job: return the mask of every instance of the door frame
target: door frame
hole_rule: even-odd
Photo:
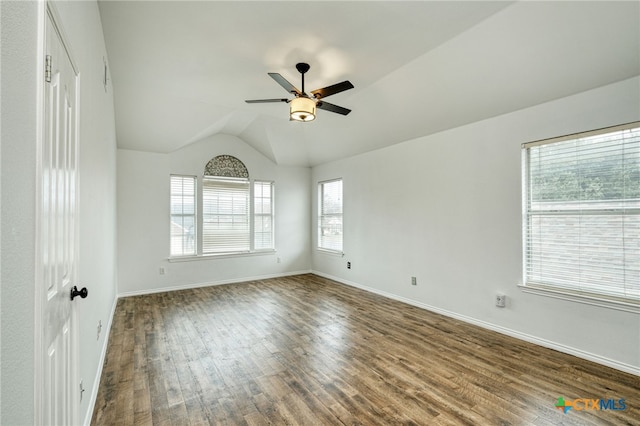
[[[37,104],[36,121],[36,147],[35,218],[34,301],[34,424],[42,424],[45,395],[45,352],[44,331],[45,327],[44,304],[47,293],[44,289],[43,239],[42,223],[44,215],[43,200],[43,146],[45,142],[45,120],[46,116],[45,93],[47,89],[45,80],[47,20],[50,20],[62,43],[75,74],[76,83],[75,104],[75,125],[76,163],[75,200],[77,213],[79,205],[79,135],[80,73],[74,58],[69,40],[61,24],[62,20],[52,0],[37,1],[37,67],[36,100]],[[71,324],[72,342],[71,346],[72,360],[71,413],[74,425],[79,422],[79,387],[74,386],[78,382],[78,330],[75,310],[72,310]],[[78,259],[79,231],[79,219],[77,215],[74,225],[74,256],[75,270],[73,279],[77,282],[79,271]]]

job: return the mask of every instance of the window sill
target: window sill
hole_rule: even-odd
[[[333,250],[316,247],[316,250],[320,253],[324,254],[329,255],[344,257],[344,252],[342,251]]]
[[[268,250],[262,250],[247,252],[223,253],[219,254],[215,254],[195,255],[189,256],[169,257],[167,260],[172,263],[177,262],[185,262],[198,261],[220,259],[243,257],[259,256],[266,255],[271,255],[276,253],[276,249],[270,249]]]
[[[535,285],[527,285],[517,284],[522,292],[532,294],[560,299],[596,306],[623,311],[638,314],[640,314],[640,302],[627,301],[611,298],[604,297],[599,297],[593,294],[573,292],[569,290],[564,290]]]

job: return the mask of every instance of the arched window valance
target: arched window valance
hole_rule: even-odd
[[[249,174],[247,168],[239,159],[230,155],[220,155],[213,158],[205,165],[204,176],[226,177],[235,178],[240,178],[249,179]]]

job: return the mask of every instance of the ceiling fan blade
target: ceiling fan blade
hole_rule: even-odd
[[[288,92],[299,95],[303,94],[299,90],[278,73],[268,73],[269,77],[270,76]]]
[[[349,81],[344,81],[339,83],[319,89],[315,90],[311,92],[317,99],[324,98],[340,92],[354,88],[353,84]]]
[[[343,107],[326,102],[322,101],[318,101],[316,105],[317,108],[328,111],[336,113],[343,115],[348,115],[351,111],[351,110]]]
[[[277,99],[267,99],[249,100],[245,100],[246,103],[261,103],[280,102],[288,102],[289,100],[285,98],[281,98]]]

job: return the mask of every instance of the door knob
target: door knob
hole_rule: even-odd
[[[76,296],[80,296],[82,298],[86,298],[88,295],[88,291],[85,287],[80,290],[79,291],[75,285],[71,289],[70,297],[72,301]]]

